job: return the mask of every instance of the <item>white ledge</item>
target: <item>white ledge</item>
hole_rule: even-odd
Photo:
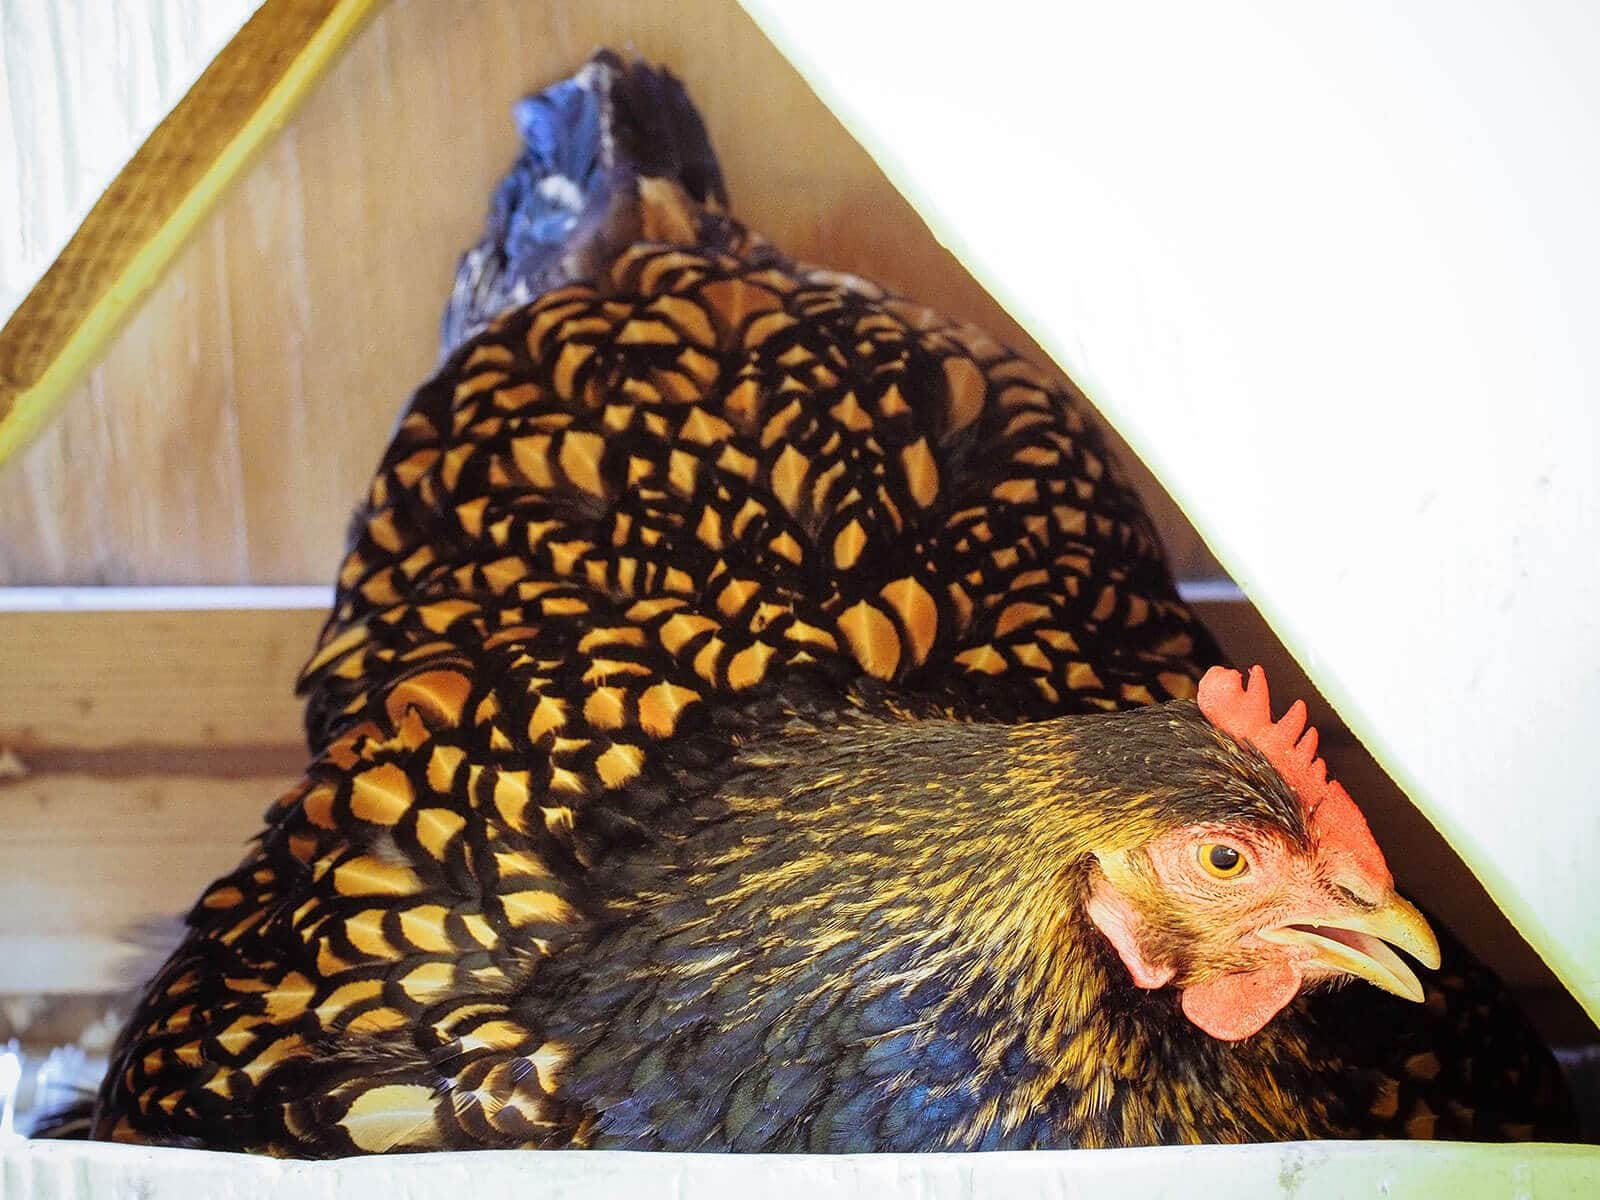
[[[0,589],[0,613],[37,612],[195,611],[210,610],[328,609],[332,605],[333,589],[325,585],[288,585],[282,586],[9,587]],[[1237,585],[1226,578],[1179,582],[1178,591],[1188,603],[1218,603],[1241,602],[1245,599]]]
[[[328,585],[297,585],[289,586],[196,586],[20,587],[0,588],[0,612],[75,612],[324,609],[331,607],[333,591]]]
[[[938,1198],[1139,1196],[1185,1198],[1215,1194],[1233,1200],[1469,1195],[1474,1196],[1572,1197],[1600,1195],[1600,1148],[1544,1144],[1501,1146],[1444,1143],[1336,1142],[1029,1153],[815,1156],[654,1154],[606,1152],[474,1152],[362,1158],[312,1163],[208,1152],[83,1143],[21,1142],[0,1146],[0,1194],[11,1200],[55,1200],[188,1197],[363,1197],[460,1200],[463,1195],[516,1195],[521,1200],[604,1200],[608,1197],[665,1196],[719,1200],[755,1196],[765,1200],[816,1200],[817,1196]]]

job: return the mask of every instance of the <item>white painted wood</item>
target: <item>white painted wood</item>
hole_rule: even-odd
[[[194,611],[286,609],[331,609],[334,593],[329,585],[220,585],[202,586],[0,587],[0,613],[40,612]]]
[[[283,1197],[404,1197],[410,1200],[510,1195],[526,1200],[605,1200],[612,1197],[673,1196],[688,1200],[757,1197],[767,1200],[898,1196],[928,1200],[963,1200],[1132,1196],[1183,1200],[1211,1194],[1235,1200],[1355,1200],[1393,1196],[1517,1196],[1553,1200],[1600,1195],[1600,1150],[1581,1146],[1364,1143],[1314,1143],[1026,1153],[816,1156],[487,1151],[356,1158],[314,1164],[209,1152],[83,1143],[20,1142],[0,1147],[0,1194],[11,1200],[162,1200],[203,1196],[226,1200]]]
[[[329,585],[303,585],[39,587],[0,587],[0,612],[30,612],[203,611],[245,609],[330,609],[335,591]],[[1225,579],[1178,581],[1179,594],[1190,603],[1238,603],[1244,598],[1238,586]]]
[[[1600,1010],[1600,795],[1589,760],[1600,703],[1600,369],[1593,347],[1600,296],[1600,9],[1580,3],[1262,0],[983,4],[743,1],[943,239],[1077,381],[1152,467],[1318,684],[1595,1017]]]

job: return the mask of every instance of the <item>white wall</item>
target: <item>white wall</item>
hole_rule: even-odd
[[[1349,724],[1481,877],[1496,900],[1596,1018],[1600,1018],[1600,737],[1600,39],[1600,7],[1577,0],[1268,1],[859,4],[859,0],[743,1],[967,266],[1068,370],[1156,473]]]

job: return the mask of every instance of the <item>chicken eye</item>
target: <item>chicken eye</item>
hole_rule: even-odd
[[[1205,843],[1198,848],[1198,858],[1201,866],[1211,876],[1222,879],[1230,879],[1240,877],[1248,868],[1248,861],[1240,851],[1233,847],[1222,843]]]

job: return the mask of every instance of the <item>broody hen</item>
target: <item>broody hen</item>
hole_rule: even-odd
[[[1445,975],[1425,989],[1388,942],[1433,968],[1440,952],[1426,921],[1401,897],[1356,805],[1325,774],[1300,705],[1274,724],[1264,679],[1214,668],[1214,644],[1176,595],[1148,521],[1073,394],[984,333],[854,277],[796,264],[726,215],[721,176],[697,114],[670,75],[605,55],[518,109],[526,151],[496,198],[485,239],[464,258],[445,324],[446,360],[404,413],[355,528],[332,617],[303,677],[313,760],[242,864],[207,890],[121,1039],[95,1110],[99,1137],[292,1154],[514,1146],[833,1151],[1068,1147],[1346,1135],[1561,1136],[1569,1119],[1553,1064],[1490,979],[1447,942]]]

